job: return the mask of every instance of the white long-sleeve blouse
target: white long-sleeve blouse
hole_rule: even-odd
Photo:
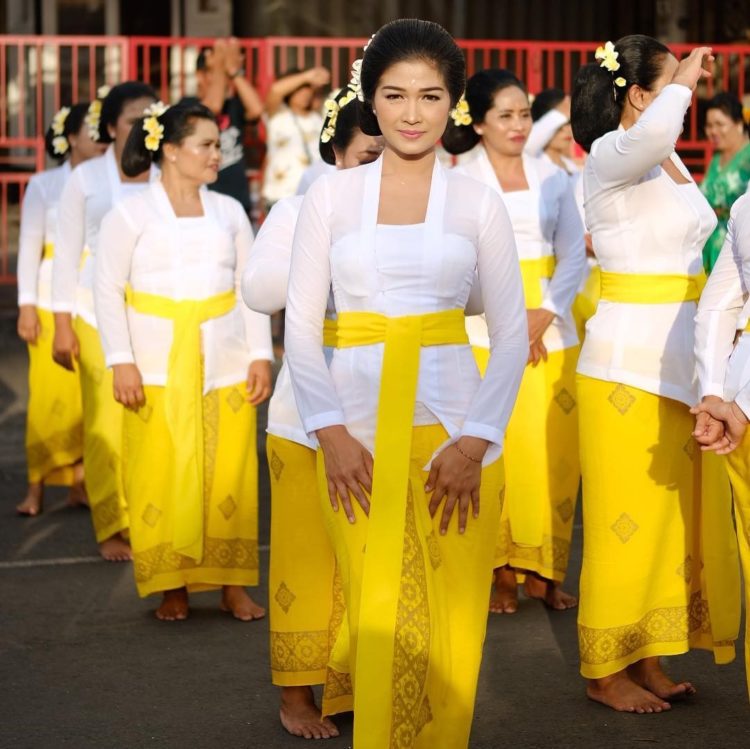
[[[695,350],[702,396],[714,395],[729,400],[736,399],[745,413],[750,413],[750,334],[743,332],[735,347],[734,343],[738,322],[747,318],[750,312],[750,196],[746,194],[739,198],[732,207],[724,244],[701,297],[696,317]]]
[[[674,150],[692,94],[684,85],[667,84],[631,129],[613,131],[594,141],[583,172],[586,218],[602,273],[699,275],[702,271],[702,247],[716,224],[715,215]],[[594,316],[587,322],[586,335],[579,359],[578,372],[588,377],[625,384],[692,405],[698,397],[698,388],[694,356],[695,302],[638,304],[601,300]],[[678,184],[660,166],[668,157],[687,179],[687,184]]]
[[[58,225],[52,276],[52,309],[56,312],[78,313],[90,326],[96,327],[97,323],[94,309],[93,290],[96,254],[103,249],[98,241],[100,225],[106,213],[121,200],[148,188],[147,182],[121,182],[114,152],[114,146],[110,146],[103,155],[85,162],[75,169],[66,183],[61,196],[58,209]],[[151,182],[158,176],[158,168],[152,167],[150,177]],[[83,250],[87,250],[82,263]]]
[[[371,164],[319,178],[306,194],[295,232],[287,303],[286,350],[297,405],[307,434],[331,425],[342,424],[369,449],[373,450],[384,344],[335,349],[329,370],[322,349],[322,328],[330,287],[333,291],[336,312],[365,311],[392,317],[464,309],[477,271],[491,340],[491,353],[485,378],[481,380],[469,345],[430,346],[421,348],[416,414],[428,412],[444,426],[452,439],[462,435],[478,436],[493,443],[484,460],[497,458],[526,361],[528,342],[523,293],[512,227],[502,202],[489,188],[464,175],[444,169],[436,158],[425,223],[401,226],[377,224],[382,157]]]
[[[549,351],[561,350],[578,344],[578,334],[570,311],[586,267],[584,232],[568,174],[545,158],[522,157],[529,190],[503,192],[485,149],[481,144],[476,149],[474,158],[462,165],[460,171],[482,182],[501,196],[510,217],[515,234],[518,259],[522,261],[554,256],[557,264],[551,279],[541,279],[543,299],[541,307],[555,314],[555,319],[544,334],[543,341]],[[483,318],[472,318],[466,322],[473,345],[487,347],[489,341]]]
[[[201,323],[204,363],[204,392],[245,381],[250,361],[273,358],[269,317],[250,311],[241,301],[239,290],[243,267],[252,245],[252,230],[242,205],[231,197],[201,189],[204,216],[177,218],[160,180],[146,189],[117,203],[102,221],[99,238],[101,247],[107,247],[97,256],[95,282],[96,313],[107,366],[124,363],[136,363],[146,385],[166,385],[173,326],[171,320],[142,313],[125,304],[125,290],[128,283],[134,290],[177,300],[206,299],[233,289],[237,290],[237,304],[230,313]]]
[[[66,162],[61,166],[38,173],[31,177],[24,195],[21,218],[17,272],[18,298],[18,305],[34,305],[47,310],[51,310],[52,258],[43,258],[44,245],[50,244],[54,246],[56,239],[57,213],[59,201],[64,186],[72,171],[70,164]]]

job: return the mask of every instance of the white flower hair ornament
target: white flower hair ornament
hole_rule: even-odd
[[[616,73],[621,66],[618,60],[619,54],[616,50],[614,45],[611,41],[607,41],[603,46],[599,46],[595,53],[595,59],[600,61],[600,66],[612,74]],[[626,79],[621,76],[613,77],[614,85],[621,88],[627,84]]]
[[[337,100],[333,98],[327,99],[324,103],[324,107],[326,111],[326,125],[321,134],[320,139],[322,143],[328,143],[335,135],[338,116],[342,108],[352,102],[357,96],[355,91],[349,88],[344,96]]]
[[[64,133],[65,123],[71,111],[70,107],[63,107],[54,115],[51,126],[52,132],[55,137],[52,140],[52,145],[53,151],[56,155],[63,156],[68,152],[70,145],[68,140]]]
[[[152,104],[144,110],[144,116],[143,129],[146,133],[145,140],[145,146],[148,151],[157,152],[164,137],[164,126],[159,122],[159,118],[166,112],[169,107],[162,102],[159,101]]]
[[[101,117],[102,101],[97,98],[90,103],[85,119],[85,123],[87,126],[89,136],[93,141],[98,142],[100,138],[100,121]]]
[[[462,126],[467,126],[472,124],[473,120],[471,116],[468,102],[463,94],[454,108],[450,111],[450,115],[454,123],[457,127]]]

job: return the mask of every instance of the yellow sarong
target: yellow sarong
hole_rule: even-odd
[[[395,621],[383,622],[375,639],[372,625],[363,620],[366,590],[379,599],[390,594],[393,583],[384,576],[365,579],[367,562],[374,542],[372,523],[377,506],[373,497],[369,519],[353,499],[356,523],[350,524],[343,512],[331,509],[322,457],[319,452],[319,485],[324,517],[335,548],[342,578],[350,637],[349,668],[355,687],[355,746],[359,749],[390,747],[397,749],[460,749],[468,745],[487,618],[487,602],[492,573],[492,562],[504,488],[503,465],[501,459],[482,469],[479,519],[469,519],[464,535],[457,533],[457,520],[453,518],[447,535],[440,535],[439,526],[442,507],[433,520],[428,513],[429,497],[423,490],[428,473],[423,468],[448,435],[441,425],[412,427],[408,482],[403,494],[380,500],[386,512],[398,511],[405,517],[398,553],[399,578],[396,582],[397,608]],[[323,711],[327,715],[337,711],[329,707],[337,694],[331,687],[346,691],[349,676],[335,660],[331,670],[340,677],[326,683]],[[372,660],[361,665],[360,652],[367,641]]]
[[[304,686],[324,683],[332,645],[329,628],[334,606],[343,607],[342,594],[334,595],[335,561],[332,546],[324,525],[316,477],[316,452],[308,447],[268,433],[266,444],[271,483],[271,547],[269,577],[269,614],[272,682],[278,686]],[[339,620],[343,618],[343,610],[337,613]]]
[[[164,387],[144,386],[146,405],[136,411],[126,410],[124,420],[123,473],[131,520],[131,542],[138,593],[142,596],[185,587],[191,592],[227,585],[258,585],[257,488],[256,409],[246,401],[246,386],[243,382],[211,391],[202,398],[203,474],[201,512],[197,524],[201,533],[202,557],[199,562],[174,549],[175,528],[180,519],[180,504],[183,498],[176,490],[171,469],[176,459]]]
[[[533,571],[545,579],[562,582],[567,571],[580,477],[578,441],[578,418],[575,383],[575,370],[580,347],[576,346],[550,353],[547,361],[526,368],[506,434],[504,456],[506,479],[506,498],[496,552],[495,567],[509,565],[517,569]]]
[[[746,436],[740,446],[727,456],[727,467],[733,490],[735,515],[738,543],[744,581],[745,615],[745,641],[744,645],[746,676],[749,697],[750,695],[750,620],[747,615],[750,610],[750,439]]]
[[[128,528],[127,507],[122,489],[121,459],[123,407],[114,400],[112,371],[106,368],[98,331],[85,322],[80,316],[73,323],[80,347],[80,370],[83,411],[83,454],[85,474],[85,482],[96,538],[99,543]]]
[[[438,539],[439,518],[431,520],[423,487],[426,476],[421,470],[447,435],[441,427],[412,427],[421,346],[467,343],[462,309],[392,318],[370,312],[343,312],[338,319],[338,347],[385,343],[376,431],[372,503],[369,519],[358,512],[358,523],[350,526],[343,513],[331,513],[321,453],[318,468],[321,495],[340,568],[347,607],[349,668],[354,685],[355,745],[360,749],[384,747],[461,747],[468,742],[483,637],[486,625],[486,600],[499,508],[499,491],[490,477],[503,471],[499,461],[486,469],[487,504],[483,506],[482,520],[471,523],[471,533],[458,537],[455,520],[447,537]],[[455,560],[463,554],[460,597],[445,579]],[[462,622],[462,643],[459,647],[450,635],[454,622]]]
[[[692,647],[711,649],[718,664],[732,661],[740,617],[737,553],[731,519],[729,486],[716,455],[703,455],[691,436],[695,421],[684,404],[631,387],[578,375],[577,385],[584,512],[584,551],[578,626],[582,676],[599,679],[617,672],[645,657],[680,654]]]
[[[173,460],[169,463],[174,496],[179,499],[174,508],[173,544],[176,551],[199,562],[202,558],[203,530],[201,520],[204,493],[203,420],[200,411],[203,395],[200,323],[232,312],[236,304],[236,293],[234,289],[202,300],[187,299],[178,301],[171,298],[133,290],[129,285],[126,290],[126,301],[137,311],[144,314],[173,320],[173,337],[168,359],[168,376],[165,394],[168,427],[173,448]]]
[[[40,325],[40,333],[35,343],[28,345],[29,361],[29,396],[26,427],[26,452],[29,483],[43,483],[49,485],[71,485],[74,479],[73,466],[83,458],[83,430],[80,380],[77,373],[70,372],[59,366],[52,360],[52,344],[54,332],[54,321],[52,313],[42,308],[37,308]]]

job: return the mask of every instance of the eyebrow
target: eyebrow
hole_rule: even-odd
[[[433,86],[419,89],[420,92],[443,91],[447,90],[441,86]],[[392,85],[384,85],[382,89],[389,89],[395,91],[402,92],[407,89],[400,87]]]

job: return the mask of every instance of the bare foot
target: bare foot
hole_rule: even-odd
[[[674,683],[663,671],[658,657],[649,657],[631,665],[627,670],[630,677],[633,681],[662,699],[667,700],[681,699],[696,694],[696,688],[689,682]]]
[[[99,551],[102,557],[107,561],[118,562],[131,561],[133,557],[131,548],[128,542],[124,539],[120,533],[118,533],[99,543]]]
[[[574,596],[562,590],[560,583],[540,577],[539,575],[528,572],[526,578],[524,585],[524,592],[527,597],[542,600],[549,609],[560,611],[575,608],[578,604],[578,599]]]
[[[281,694],[280,719],[283,726],[291,735],[308,739],[327,739],[339,736],[339,731],[333,722],[327,718],[323,718],[320,710],[315,703],[312,687],[306,686],[299,686],[297,687],[282,687]]]
[[[491,613],[506,614],[512,614],[517,612],[518,606],[518,599],[517,584],[514,569],[506,565],[495,570],[493,592],[491,598],[489,609]]]
[[[74,480],[69,491],[67,503],[69,507],[89,507],[88,499],[84,484],[84,475],[82,461],[74,465]]]
[[[41,514],[43,507],[43,486],[41,482],[39,483],[29,483],[27,493],[22,502],[15,507],[18,515],[29,517],[33,517]]]
[[[586,693],[589,699],[599,702],[618,711],[642,714],[659,713],[671,709],[671,705],[637,684],[629,677],[626,671],[622,671],[601,679],[589,679]]]
[[[232,614],[237,619],[244,621],[250,621],[264,618],[266,614],[265,609],[258,605],[253,600],[242,586],[227,585],[223,587],[221,606],[221,610]]]
[[[156,618],[162,621],[181,621],[187,619],[189,611],[188,604],[188,594],[185,588],[163,591],[163,599],[161,604],[155,613]]]

